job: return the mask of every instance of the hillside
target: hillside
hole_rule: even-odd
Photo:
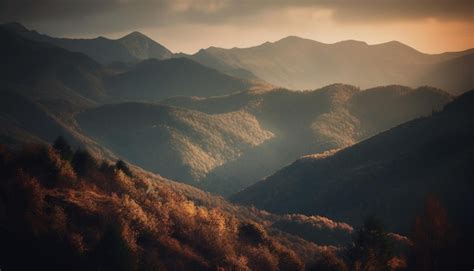
[[[139,32],[134,32],[115,40],[100,37],[92,39],[79,39],[57,38],[41,34],[33,30],[29,30],[20,24],[16,23],[10,23],[8,24],[0,25],[1,28],[7,29],[16,33],[27,39],[35,41],[46,42],[73,52],[79,52],[87,55],[97,61],[103,64],[110,64],[114,62],[136,62],[151,58],[162,59],[169,58],[173,55],[168,49]]]
[[[3,88],[9,85],[12,90],[21,86],[29,90],[23,94],[36,100],[47,101],[67,101],[73,107],[90,106],[96,103],[113,102],[124,100],[155,100],[182,95],[199,96],[204,97],[229,94],[233,92],[246,90],[257,86],[256,82],[235,78],[185,58],[176,58],[165,60],[147,59],[135,64],[108,66],[104,66],[96,62],[84,54],[68,51],[47,42],[39,42],[24,38],[16,32],[0,26],[0,36],[4,42],[0,45],[1,55],[4,61],[0,64],[0,80],[5,81]],[[127,40],[140,35],[134,33]],[[264,86],[259,82],[258,86]]]
[[[64,128],[51,116],[37,104],[25,98],[18,94],[6,91],[0,91],[1,98],[0,101],[0,133],[1,141],[11,146],[21,146],[21,143],[26,142],[48,142],[53,140],[57,136],[65,133]]]
[[[193,55],[183,54],[184,53],[175,54],[174,57],[185,57],[193,60],[203,65],[220,71],[231,76],[244,79],[262,81],[261,79],[257,77],[251,72],[247,70],[241,68],[237,68],[233,67],[215,56],[207,52],[203,48],[199,52]]]
[[[211,115],[186,109],[143,103],[125,103],[114,105],[107,105],[85,111],[77,116],[78,123],[83,131],[98,142],[118,155],[144,168],[161,174],[167,177],[190,183],[197,182],[213,169],[241,155],[244,151],[259,145],[273,137],[272,133],[261,128],[254,116],[244,112],[234,112],[216,115]]]
[[[71,52],[46,43],[27,40],[18,35],[0,27],[0,35],[2,42],[0,45],[0,54],[2,61],[0,64],[0,81],[16,85],[27,86],[30,90],[29,95],[34,96],[39,99],[45,99],[64,98],[71,102],[84,102],[84,100],[99,100],[103,98],[105,94],[100,78],[100,73],[101,65],[83,54]],[[8,84],[3,83],[3,88]]]
[[[30,142],[49,142],[59,135],[65,136],[76,146],[82,146],[86,144],[92,148],[98,150],[97,145],[92,142],[75,130],[73,115],[78,111],[94,106],[98,103],[107,99],[106,92],[101,80],[103,74],[101,65],[85,55],[68,51],[46,43],[27,40],[12,32],[4,30],[0,26],[0,37],[2,41],[0,45],[0,56],[2,60],[0,64],[0,98],[2,105],[0,109],[1,123],[0,142],[12,146],[16,146]]]
[[[230,195],[272,173],[303,155],[346,146],[410,119],[427,114],[440,107],[451,98],[447,95],[433,88],[412,89],[398,86],[362,91],[354,87],[346,85],[332,85],[316,91],[296,92],[282,89],[268,90],[258,89],[250,82],[228,76],[187,59],[147,60],[119,71],[104,67],[83,54],[70,52],[46,43],[27,40],[9,31],[2,31],[5,42],[1,44],[5,61],[0,64],[4,83],[2,90],[19,95],[35,105],[42,113],[35,113],[31,110],[23,109],[25,118],[15,114],[3,115],[4,130],[1,142],[13,145],[33,139],[37,141],[49,141],[61,133],[76,145],[86,147],[96,154],[108,157],[122,156],[142,167],[223,195]],[[187,112],[180,115],[173,114],[173,120],[168,123],[168,115],[159,110],[152,112],[152,116],[144,116],[138,103],[130,113],[119,109],[116,115],[105,114],[109,119],[93,115],[87,122],[77,121],[76,115],[81,112],[97,112],[89,109],[113,102],[155,100],[178,95],[209,96],[220,95],[248,88],[252,90],[209,98],[194,98],[180,97],[166,100],[162,103],[195,109],[204,113],[173,109],[173,112]],[[20,125],[26,119],[43,115],[52,122],[44,127],[60,127],[36,131],[30,130]],[[159,130],[139,126],[140,118],[157,123]],[[106,129],[108,124],[123,128],[115,132],[123,137],[118,137]],[[380,119],[374,118],[380,109],[386,113]],[[23,104],[12,104],[13,108],[24,108]],[[372,108],[369,104],[384,105],[379,108]],[[93,129],[89,129],[90,123],[96,123]],[[164,151],[166,155],[159,156],[159,151]],[[121,123],[121,119],[127,119],[128,123]],[[194,117],[198,123],[191,125]],[[149,109],[149,104],[142,107]]]
[[[425,84],[435,85],[443,89],[452,89],[454,94],[458,95],[463,93],[463,90],[471,89],[474,85],[474,77],[471,72],[474,65],[474,51],[469,51],[470,53],[466,54],[440,62],[426,70],[423,74],[419,76],[417,83],[421,85],[427,85]]]
[[[451,99],[450,96],[436,89],[428,88],[411,89],[399,86],[388,86],[362,91],[352,86],[339,84],[325,87],[315,91],[297,92],[280,89],[264,91],[243,92],[225,96],[206,98],[190,98],[182,97],[165,100],[164,103],[190,108],[211,114],[219,114],[242,110],[254,116],[263,128],[273,133],[274,137],[243,153],[239,157],[212,170],[198,185],[206,190],[225,195],[229,195],[242,189],[273,173],[303,155],[325,151],[350,145],[382,131],[417,117],[430,114],[434,110],[438,109]]]
[[[256,47],[224,49],[213,47],[198,52],[193,57],[197,59],[211,59],[211,55],[232,68],[248,70],[256,76],[274,85],[292,89],[314,89],[336,82],[350,84],[366,88],[384,85],[399,84],[414,87],[425,85],[441,88],[453,94],[459,94],[474,87],[473,77],[465,74],[468,70],[473,70],[472,61],[459,63],[455,61],[450,63],[452,69],[462,71],[461,75],[453,72],[443,73],[436,73],[435,70],[443,69],[450,60],[474,53],[472,49],[461,52],[457,52],[434,55],[425,54],[396,41],[373,45],[358,41],[344,41],[332,44],[327,44],[311,40],[291,36],[275,42],[267,42]]]
[[[205,97],[228,94],[239,91],[246,90],[252,87],[251,82],[226,75],[216,70],[204,66],[189,59],[183,58],[175,58],[159,61],[154,59],[146,60],[141,62],[128,71],[107,77],[105,80],[108,88],[108,95],[114,98],[124,100],[144,100],[148,101],[157,100],[174,96],[198,96]]]
[[[474,171],[472,165],[474,149],[474,124],[472,116],[474,112],[474,91],[470,91],[445,106],[441,112],[435,112],[432,116],[420,118],[401,125],[333,154],[303,157],[292,164],[232,197],[233,202],[252,205],[266,210],[279,213],[302,213],[307,215],[318,214],[357,225],[364,216],[373,214],[383,219],[390,229],[399,232],[408,232],[415,215],[422,207],[426,197],[432,194],[437,196],[446,207],[450,218],[468,228],[473,219],[472,195]]]
[[[250,82],[228,76],[187,59],[172,59],[163,61],[147,60],[119,71],[105,67],[83,54],[68,51],[47,43],[28,40],[8,30],[3,30],[0,26],[0,36],[3,41],[0,45],[2,61],[0,65],[0,97],[4,106],[0,109],[2,126],[0,134],[0,142],[12,146],[30,142],[49,142],[59,135],[65,136],[76,146],[85,147],[97,155],[107,157],[117,157],[110,150],[100,145],[88,135],[83,133],[75,118],[77,113],[106,103],[135,100],[153,100],[179,95],[196,95],[201,96],[223,94],[253,86]],[[192,176],[199,176],[224,162],[241,154],[243,150],[263,140],[258,134],[254,139],[253,130],[248,132],[247,138],[241,139],[235,129],[245,125],[258,126],[249,114],[238,113],[217,118],[219,129],[225,136],[214,134],[210,131],[198,132],[206,138],[200,138],[199,148],[190,143],[178,152],[179,159],[167,161],[167,167],[182,168],[181,161],[186,165],[193,164],[192,168],[182,172],[183,176],[192,171]],[[189,153],[206,154],[199,157],[198,162],[192,162]],[[218,141],[209,143],[212,147],[203,147],[207,138],[214,138]],[[186,140],[194,136],[187,131],[182,131]],[[230,128],[225,127],[224,120],[236,125]],[[229,149],[219,149],[223,145],[230,145]],[[215,122],[211,116],[208,122]],[[140,162],[148,157],[142,156]]]
[[[2,241],[0,260],[3,268],[24,270],[33,268],[46,268],[50,270],[97,270],[215,270],[219,268],[227,270],[302,270],[309,266],[320,263],[336,267],[342,266],[342,261],[335,257],[334,248],[318,246],[272,228],[265,217],[271,215],[233,205],[197,190],[127,166],[94,159],[86,152],[80,150],[72,152],[65,143],[54,148],[42,145],[27,145],[20,151],[12,151],[0,146],[0,234]],[[311,218],[315,232],[340,228],[350,231],[350,227],[343,223],[336,223],[324,218]]]

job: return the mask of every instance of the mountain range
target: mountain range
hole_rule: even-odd
[[[222,73],[217,70],[206,67],[192,60],[185,58],[172,58],[174,59],[159,60],[153,59],[145,60],[133,66],[130,70],[118,73],[105,77],[105,83],[109,96],[121,100],[135,100],[154,101],[175,96],[199,96],[204,97],[228,94],[238,91],[246,90],[257,86],[257,83],[246,80],[233,77]]]
[[[426,54],[397,41],[371,45],[361,41],[350,40],[329,44],[319,42],[294,36],[290,36],[274,42],[269,42],[253,47],[228,49],[213,47],[201,50],[194,54],[173,53],[168,49],[139,32],[133,32],[117,40],[100,37],[93,39],[72,39],[51,37],[26,28],[18,23],[2,24],[2,28],[10,30],[30,40],[46,42],[71,51],[84,53],[103,65],[111,65],[135,63],[148,59],[188,58],[208,67],[230,76],[295,90],[304,90],[320,88],[326,85],[337,83],[351,84],[365,89],[379,86],[396,84],[414,87],[428,85],[442,89],[454,95],[458,95],[474,87],[474,77],[470,72],[474,66],[474,49],[436,54]]]
[[[433,195],[439,198],[449,211],[450,219],[468,228],[473,219],[472,200],[471,192],[473,188],[474,121],[473,117],[474,91],[470,91],[445,106],[443,110],[426,117],[419,118],[400,125],[345,149],[330,153],[306,156],[232,197],[233,202],[252,205],[265,210],[278,213],[300,213],[308,215],[317,214],[326,216],[358,225],[365,215],[375,215],[380,218],[396,232],[409,233],[411,224],[427,197]]]
[[[208,48],[191,55],[174,53],[139,32],[114,40],[101,37],[93,39],[71,39],[50,37],[15,23],[0,25],[0,190],[0,240],[0,268],[17,269],[48,268],[52,270],[275,270],[349,270],[349,251],[380,241],[394,245],[396,251],[387,263],[394,269],[411,263],[411,254],[434,250],[436,259],[468,265],[472,249],[474,156],[474,94],[472,76],[473,50],[432,55],[425,54],[398,42],[370,45],[355,40],[329,44],[292,37],[250,48]],[[431,208],[423,207],[425,202],[436,202]],[[377,218],[385,223],[386,229],[378,224]]]
[[[16,33],[27,39],[42,42],[46,42],[73,52],[79,52],[87,55],[102,64],[110,64],[116,62],[137,62],[151,58],[160,59],[170,58],[173,53],[160,44],[156,42],[140,32],[133,32],[121,38],[115,40],[102,37],[91,39],[72,39],[51,37],[47,35],[41,34],[33,30],[29,30],[19,23],[9,23],[2,25],[2,28],[7,29]]]
[[[334,83],[343,83],[355,85],[365,89],[383,85],[400,84],[415,87],[425,85],[441,88],[453,94],[457,95],[474,87],[474,76],[468,72],[474,68],[473,56],[474,49],[457,52],[451,52],[433,55],[422,53],[406,45],[396,41],[372,45],[359,41],[348,40],[332,44],[327,44],[293,36],[274,42],[267,42],[256,47],[227,49],[212,47],[200,51],[191,57],[208,66],[218,68],[213,62],[208,60],[211,56],[223,62],[228,66],[249,71],[256,76],[274,85],[294,89],[313,89]]]
[[[53,132],[46,131],[39,133],[31,132],[25,118],[4,109],[6,127],[2,135],[8,143],[20,138],[33,138],[47,142],[53,140],[56,133],[60,133],[79,146],[86,146],[107,157],[121,156],[145,168],[162,174],[167,177],[189,183],[219,194],[230,195],[268,175],[303,155],[344,147],[408,120],[427,114],[439,108],[451,99],[449,95],[436,89],[426,87],[413,90],[399,85],[362,91],[353,86],[338,84],[312,91],[298,92],[282,89],[269,89],[266,85],[229,76],[185,58],[174,58],[163,60],[150,59],[123,67],[106,67],[83,54],[71,52],[47,43],[29,40],[7,29],[0,32],[5,41],[1,46],[5,61],[1,65],[5,91],[10,95],[33,104],[45,117],[43,123],[55,128]],[[160,104],[176,106],[181,109],[149,104],[164,98]],[[217,96],[207,98],[171,97],[176,95],[195,96]],[[132,101],[139,102],[110,106],[103,103],[120,103]],[[374,113],[383,109],[386,113],[382,115]],[[16,131],[15,137],[9,131]]]
[[[206,98],[189,98],[183,97],[167,99],[163,103],[189,108],[211,114],[219,114],[240,111],[246,112],[254,116],[263,129],[270,131],[275,136],[245,152],[235,159],[208,172],[204,178],[198,179],[198,186],[211,192],[227,195],[234,193],[287,165],[303,155],[322,152],[336,148],[346,147],[411,119],[430,114],[439,109],[451,99],[450,95],[436,89],[427,87],[415,89],[399,86],[390,86],[364,90],[348,85],[335,84],[313,91],[298,92],[282,89],[266,91],[243,92],[225,96]]]

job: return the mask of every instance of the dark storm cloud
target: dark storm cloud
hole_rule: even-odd
[[[456,20],[460,21],[473,20],[474,8],[474,0],[312,0],[190,0],[0,0],[0,21],[17,21],[29,23],[44,23],[52,25],[59,29],[63,27],[71,31],[78,31],[94,28],[97,32],[126,30],[139,27],[147,27],[185,23],[201,23],[205,24],[228,23],[234,21],[257,16],[266,11],[275,11],[296,8],[328,9],[332,11],[333,19],[340,22],[359,22],[409,20],[428,18],[433,18],[441,20]]]

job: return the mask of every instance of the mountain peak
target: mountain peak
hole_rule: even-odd
[[[294,35],[290,35],[275,42],[276,43],[289,42],[293,43],[294,42],[309,42],[320,43],[317,41],[300,37]]]
[[[150,39],[149,37],[142,33],[137,31],[134,31],[126,35],[119,39],[122,39],[120,40],[127,39]]]
[[[0,25],[0,27],[2,27],[9,30],[19,33],[27,32],[29,31],[25,26],[20,23],[16,22],[11,22],[7,23]]]
[[[407,50],[419,53],[419,51],[399,41],[393,40],[391,41],[374,45],[372,46],[382,46],[394,49],[396,48],[407,49]]]
[[[303,38],[293,35],[289,35],[291,36],[288,36],[284,38],[280,39],[280,41],[286,41],[284,40],[288,41],[299,40],[304,40]]]
[[[356,46],[365,46],[369,45],[364,41],[352,40],[343,40],[345,41],[340,41],[333,44],[335,45],[339,45]]]
[[[165,59],[171,57],[172,52],[163,46],[144,34],[137,31],[135,31],[119,39],[118,38],[118,42],[128,50],[136,59],[141,60],[149,58]]]

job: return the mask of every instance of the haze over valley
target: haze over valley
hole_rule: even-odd
[[[0,29],[0,270],[29,270],[33,267],[51,270],[357,270],[472,270],[473,243],[474,119],[474,45],[465,30],[473,25],[470,1],[456,1],[456,9],[442,1],[407,3],[409,10],[391,0],[383,5],[364,0],[359,9],[345,0],[339,5],[322,1],[309,2],[195,1],[106,1],[100,4],[41,0],[45,6],[8,1],[0,5]],[[447,50],[423,52],[430,40],[436,40]],[[445,38],[433,36],[428,24],[442,32],[459,28]],[[168,47],[155,33],[159,33],[178,48]],[[392,41],[383,41],[374,35],[393,36]],[[359,29],[361,40],[354,40],[353,29]],[[414,40],[415,47],[395,39]],[[298,36],[315,37],[318,29],[321,41]],[[333,35],[321,27],[332,25]],[[236,37],[231,34],[245,31],[249,34]],[[184,34],[190,44],[179,43]],[[345,33],[346,40],[333,41]],[[193,47],[194,53],[179,51]]]

